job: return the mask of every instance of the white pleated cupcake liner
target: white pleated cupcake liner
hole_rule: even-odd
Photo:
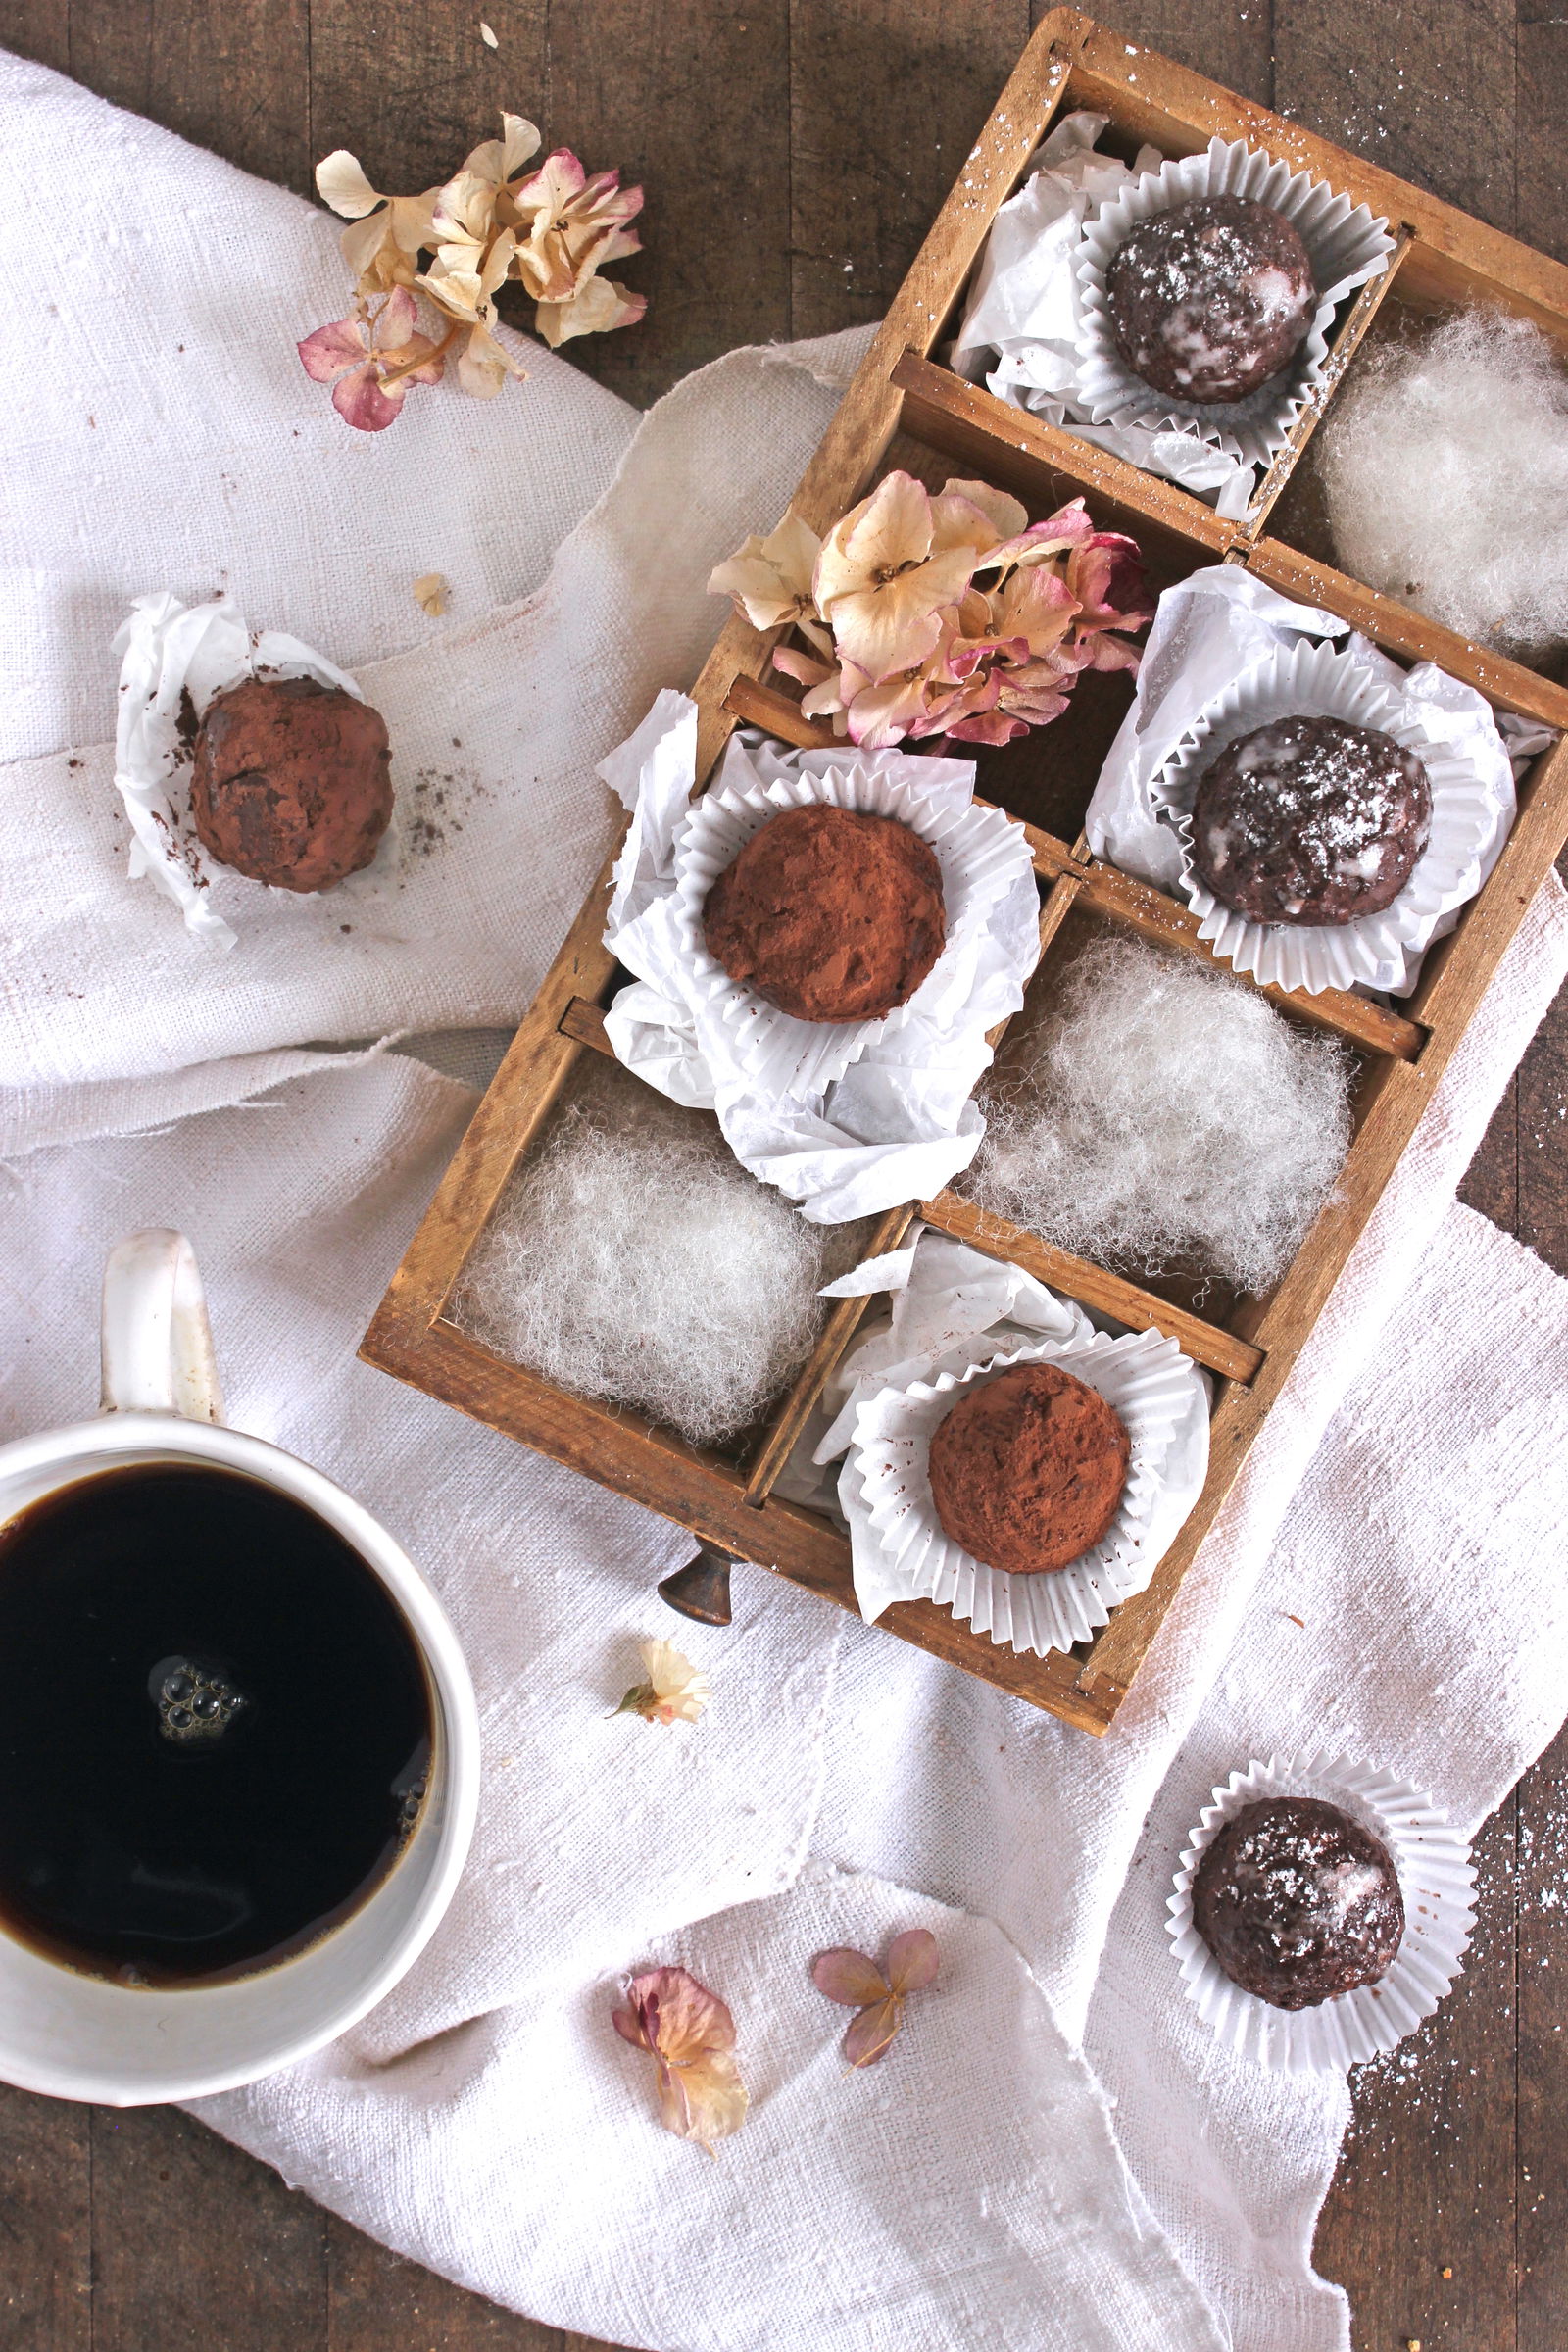
[[[1102,206],[1087,226],[1076,261],[1080,319],[1077,352],[1077,400],[1087,406],[1090,422],[1188,432],[1240,461],[1267,466],[1285,446],[1298,416],[1322,385],[1335,311],[1348,295],[1384,270],[1395,243],[1385,220],[1310,176],[1239,142],[1214,139],[1203,154],[1169,160]],[[1224,194],[1263,203],[1292,220],[1309,255],[1319,299],[1306,338],[1287,368],[1239,404],[1184,403],[1156,390],[1130,370],[1117,349],[1107,304],[1105,275],[1116,249],[1139,222],[1190,201]]]
[[[1111,1607],[1147,1587],[1159,1557],[1147,1541],[1174,1433],[1190,1410],[1197,1370],[1174,1340],[1152,1331],[1115,1337],[1092,1332],[986,1354],[984,1334],[976,1340],[977,1357],[966,1369],[882,1391],[858,1408],[849,1463],[885,1560],[906,1598],[928,1597],[1002,1645],[1043,1656],[1053,1649],[1065,1650],[1108,1622]],[[1101,1395],[1121,1419],[1130,1440],[1129,1471],[1116,1515],[1102,1543],[1060,1571],[1016,1576],[991,1568],[963,1549],[941,1526],[929,1485],[930,1441],[963,1388],[981,1385],[1016,1364],[1056,1362]]]
[[[914,780],[879,772],[851,759],[822,772],[798,772],[761,784],[714,783],[692,807],[673,843],[677,931],[701,999],[701,1018],[718,1024],[731,1060],[750,1085],[762,1095],[799,1100],[821,1094],[868,1050],[920,1015],[950,1025],[959,1020],[975,982],[976,954],[991,912],[1033,865],[1024,829],[998,809],[934,797]],[[709,953],[703,934],[703,906],[712,885],[758,830],[788,809],[816,804],[897,818],[929,844],[940,863],[947,924],[945,947],[931,972],[906,1004],[879,1019],[841,1024],[808,1022],[782,1011],[728,974]]]
[[[1188,1838],[1167,1903],[1167,1927],[1189,1998],[1224,2047],[1278,2073],[1306,2074],[1342,2070],[1392,2050],[1437,2008],[1460,1971],[1474,1921],[1474,1879],[1469,1846],[1427,1793],[1386,1770],[1316,1752],[1298,1758],[1253,1761],[1216,1789]],[[1279,2009],[1238,1986],[1223,1971],[1200,1936],[1193,1917],[1192,1887],[1201,1856],[1226,1823],[1253,1802],[1276,1796],[1310,1796],[1338,1806],[1379,1837],[1395,1862],[1405,1912],[1404,1936],[1393,1963],[1380,1982],[1296,2012]]]
[[[1445,743],[1433,742],[1400,699],[1356,654],[1324,642],[1301,642],[1269,655],[1229,685],[1201,713],[1149,788],[1153,807],[1170,820],[1181,842],[1181,891],[1200,917],[1200,936],[1236,969],[1264,983],[1315,993],[1331,988],[1403,989],[1411,984],[1411,961],[1429,944],[1443,919],[1476,894],[1482,881],[1482,857],[1495,830],[1495,795],[1471,761]],[[1387,908],[1340,926],[1260,925],[1220,903],[1199,879],[1192,858],[1192,814],[1200,779],[1228,744],[1269,722],[1291,715],[1326,715],[1386,733],[1420,758],[1431,787],[1432,822],[1428,844],[1404,888]]]

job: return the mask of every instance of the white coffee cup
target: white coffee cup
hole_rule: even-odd
[[[101,1417],[0,1447],[0,1526],[51,1493],[93,1474],[134,1463],[198,1463],[244,1473],[306,1506],[351,1544],[389,1592],[417,1643],[426,1671],[433,1720],[427,1792],[415,1833],[387,1875],[361,1906],[307,1949],[248,1977],[207,1987],[129,1987],[58,1964],[0,1929],[0,2079],[39,2093],[122,2106],[195,2097],[238,2086],[307,2056],[354,2025],[396,1984],[428,1940],[454,1892],[470,1839],[477,1803],[479,1733],[471,1681],[454,1630],[430,1589],[391,1535],[333,1482],[278,1447],[225,1427],[206,1310],[191,1245],[180,1233],[156,1230],[133,1234],[112,1251],[105,1272],[102,1338],[103,1394]]]

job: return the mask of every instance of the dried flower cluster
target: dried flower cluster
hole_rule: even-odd
[[[519,116],[503,114],[503,136],[475,147],[454,178],[417,196],[388,196],[374,189],[356,158],[341,149],[323,159],[315,174],[321,198],[351,222],[341,241],[356,283],[352,312],[305,338],[297,348],[311,377],[333,384],[333,405],[348,422],[362,430],[379,431],[396,419],[410,383],[440,381],[450,365],[459,388],[477,398],[495,397],[508,376],[525,373],[495,337],[497,292],[509,278],[521,282],[535,301],[537,330],[553,348],[574,336],[634,323],[644,316],[646,299],[599,273],[605,265],[641,249],[630,223],[643,205],[641,188],[621,188],[617,170],[590,175],[570,149],[558,149],[527,176],[520,171],[542,144],[538,129]],[[416,331],[416,290],[428,301],[443,330],[437,340]]]
[[[754,536],[709,579],[758,628],[792,627],[812,651],[781,644],[774,664],[808,687],[801,708],[868,750],[930,737],[1001,745],[1058,716],[1084,669],[1137,669],[1138,652],[1126,639],[1152,616],[1138,545],[1125,535],[1098,530],[1080,498],[1032,526],[1020,502],[977,480],[951,479],[934,498],[916,478],[895,469],[821,539],[794,515],[765,538]]]

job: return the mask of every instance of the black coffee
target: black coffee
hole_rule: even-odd
[[[354,1548],[307,1508],[246,1476],[199,1466],[136,1465],[86,1478],[28,1508],[0,1530],[0,1915],[9,1931],[53,1958],[124,1984],[194,1984],[244,1975],[297,1951],[354,1909],[384,1877],[417,1817],[429,1757],[430,1706],[421,1659],[401,1613]]]

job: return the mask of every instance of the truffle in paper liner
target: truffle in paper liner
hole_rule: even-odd
[[[973,983],[976,951],[992,912],[1031,863],[1024,830],[999,810],[929,794],[911,777],[895,775],[851,759],[818,773],[797,772],[760,783],[722,774],[693,806],[673,844],[678,929],[701,997],[701,1019],[719,1026],[731,1064],[760,1093],[798,1100],[819,1093],[842,1075],[873,1043],[892,1037],[917,1014],[948,1021],[959,1015]],[[806,806],[829,806],[896,818],[928,843],[941,866],[947,932],[944,949],[930,974],[905,1003],[879,1019],[831,1025],[802,1020],[780,1010],[725,971],[709,953],[703,933],[703,907],[710,888],[755,834],[782,811]]]
[[[1191,1412],[1199,1375],[1174,1340],[1151,1331],[1114,1337],[1095,1332],[983,1355],[966,1369],[885,1390],[860,1406],[844,1477],[855,1482],[887,1573],[879,1582],[876,1611],[896,1598],[930,1598],[998,1642],[1042,1655],[1088,1638],[1108,1620],[1111,1607],[1147,1586],[1159,1556],[1149,1536],[1174,1433]],[[1010,1575],[978,1562],[944,1531],[931,1496],[928,1464],[931,1438],[963,1388],[984,1382],[1016,1364],[1055,1362],[1102,1396],[1120,1417],[1130,1440],[1130,1467],[1115,1517],[1101,1544],[1061,1570],[1027,1576]]]
[[[1190,1999],[1224,2046],[1276,2072],[1301,2074],[1339,2070],[1391,2050],[1436,2009],[1460,1971],[1474,1919],[1474,1877],[1467,1844],[1428,1794],[1387,1771],[1315,1752],[1299,1759],[1255,1760],[1215,1790],[1186,1843],[1168,1905],[1167,1927]],[[1200,1858],[1223,1825],[1254,1801],[1285,1795],[1315,1797],[1339,1807],[1377,1835],[1395,1862],[1405,1913],[1404,1933],[1396,1958],[1380,1981],[1309,2008],[1285,2011],[1243,1989],[1225,1974],[1199,1934],[1193,1918],[1192,1886]]]
[[[1430,943],[1444,917],[1476,894],[1482,880],[1482,858],[1495,839],[1498,808],[1494,789],[1460,753],[1429,736],[1398,696],[1354,652],[1323,644],[1299,643],[1264,658],[1208,705],[1151,786],[1151,800],[1178,831],[1182,850],[1181,891],[1201,918],[1199,937],[1214,943],[1215,955],[1263,983],[1311,992],[1357,987],[1403,991],[1413,985],[1419,953]],[[1340,926],[1260,925],[1218,902],[1197,877],[1191,858],[1191,816],[1200,778],[1229,743],[1277,718],[1298,713],[1330,716],[1386,733],[1420,758],[1431,787],[1432,822],[1429,842],[1404,888],[1386,909]]]
[[[187,608],[170,593],[138,597],[112,644],[122,661],[116,734],[116,781],[133,832],[128,877],[146,876],[180,906],[189,932],[226,950],[235,945],[236,931],[211,905],[212,864],[241,891],[266,889],[209,858],[191,825],[189,807],[189,746],[182,737],[180,719],[184,696],[201,719],[214,696],[254,676],[308,676],[365,701],[354,679],[297,638],[280,631],[252,632],[234,608],[221,599]],[[385,871],[394,855],[394,828],[389,828],[369,870]]]
[[[1387,269],[1394,242],[1386,221],[1320,181],[1246,145],[1214,139],[1203,154],[1171,160],[1137,179],[1088,222],[1075,264],[1079,303],[1076,392],[1094,423],[1186,430],[1240,461],[1267,466],[1286,444],[1298,416],[1322,387],[1334,313],[1348,294]],[[1229,404],[1183,403],[1148,384],[1130,369],[1117,349],[1107,304],[1105,273],[1116,250],[1139,222],[1191,201],[1223,194],[1265,204],[1293,222],[1309,255],[1319,301],[1306,336],[1288,368],[1241,402]]]

